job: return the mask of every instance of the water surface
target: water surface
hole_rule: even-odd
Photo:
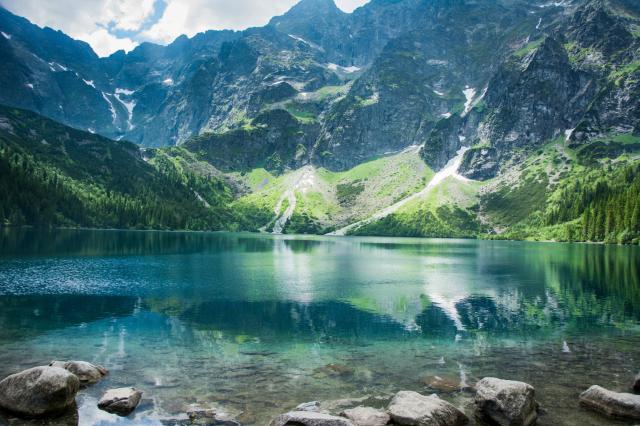
[[[374,396],[380,405],[396,391],[406,389],[429,393],[423,379],[436,375],[466,387],[486,375],[531,382],[545,411],[538,424],[601,425],[612,422],[579,408],[577,395],[593,383],[626,392],[640,367],[640,252],[637,247],[453,240],[270,236],[245,234],[84,231],[0,230],[0,377],[56,359],[81,359],[104,365],[112,372],[105,381],[79,394],[80,425],[156,424],[185,418],[184,412],[194,404],[227,412],[248,424],[267,425],[272,417],[305,401]],[[132,417],[120,419],[95,409],[96,401],[107,387],[134,386],[145,391],[144,401]],[[471,414],[472,393],[462,391],[440,395]]]

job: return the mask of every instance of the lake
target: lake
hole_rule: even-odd
[[[640,252],[639,247],[461,240],[277,236],[245,234],[58,230],[50,231],[0,229],[0,377],[53,360],[80,359],[103,365],[111,372],[104,381],[78,394],[80,425],[140,424],[157,425],[183,418],[189,406],[215,407],[249,424],[266,425],[274,416],[306,401],[369,397],[368,403],[381,405],[397,390],[413,390],[428,393],[430,377],[437,376],[466,388],[486,375],[531,383],[544,410],[539,425],[603,425],[611,422],[578,407],[578,394],[593,384],[627,392],[640,366]],[[133,385],[144,391],[144,400],[133,416],[121,419],[96,409],[96,401],[107,388]],[[473,393],[461,391],[440,395],[471,414]]]

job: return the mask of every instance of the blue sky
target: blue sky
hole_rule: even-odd
[[[0,0],[0,4],[16,14],[25,17],[37,25],[50,27],[61,30],[73,37],[88,42],[100,56],[106,56],[120,49],[128,51],[143,41],[150,41],[162,44],[169,43],[182,34],[190,36],[209,29],[242,29],[266,24],[271,17],[284,13],[299,0],[48,0]],[[334,0],[343,11],[350,12],[370,0]]]

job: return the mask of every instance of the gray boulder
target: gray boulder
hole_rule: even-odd
[[[75,375],[63,369],[54,367],[35,367],[7,377],[0,382],[0,407],[17,415],[32,416],[43,416],[63,412],[75,403],[75,397],[80,385],[79,380]]]
[[[342,417],[338,417],[322,413],[307,411],[292,411],[279,416],[271,422],[270,426],[282,426],[286,425],[307,426],[356,426],[352,421]]]
[[[409,391],[400,391],[394,396],[389,405],[387,410],[394,424],[410,426],[452,426],[463,425],[469,420],[461,411],[451,404],[441,399],[436,395],[425,396],[415,392]]]
[[[130,387],[130,388],[109,389],[98,402],[98,408],[104,411],[121,416],[127,416],[136,409],[141,399],[142,392],[134,388]]]
[[[628,393],[619,393],[611,391],[596,385],[594,385],[580,395],[580,403],[587,408],[594,410],[611,417],[623,419],[627,419],[640,420],[640,395],[636,395]]]
[[[640,393],[640,373],[637,375],[636,375],[634,384],[633,389],[636,393]]]
[[[480,417],[487,418],[501,426],[526,426],[534,424],[537,418],[537,411],[538,405],[535,399],[535,391],[533,387],[527,383],[515,381],[504,380],[488,377],[481,380],[476,386],[477,391],[475,399],[475,403],[478,409]]]
[[[53,367],[62,368],[76,375],[80,382],[81,387],[85,387],[96,383],[109,373],[103,366],[97,366],[85,361],[53,361],[49,365]]]
[[[384,426],[389,423],[390,417],[386,412],[369,407],[363,407],[361,406],[350,409],[344,410],[340,415],[350,420],[358,426]]]

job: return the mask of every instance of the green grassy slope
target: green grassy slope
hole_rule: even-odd
[[[286,191],[292,191],[296,199],[296,206],[293,216],[283,231],[290,233],[325,233],[337,228],[367,217],[383,207],[389,205],[422,189],[434,173],[419,159],[418,152],[414,149],[372,160],[344,172],[334,172],[321,168],[307,167],[280,175],[275,175],[263,169],[254,169],[247,173],[232,173],[233,178],[243,183],[250,189],[249,193],[236,200],[233,206],[245,216],[254,219],[253,226],[269,230],[276,217],[276,207]]]
[[[406,204],[392,214],[350,231],[351,235],[409,236],[432,237],[464,237],[529,240],[581,241],[616,243],[640,243],[640,138],[630,135],[609,135],[587,144],[571,146],[562,139],[551,142],[535,152],[524,152],[525,161],[513,164],[505,174],[486,182],[462,181],[450,177],[423,196]]]

